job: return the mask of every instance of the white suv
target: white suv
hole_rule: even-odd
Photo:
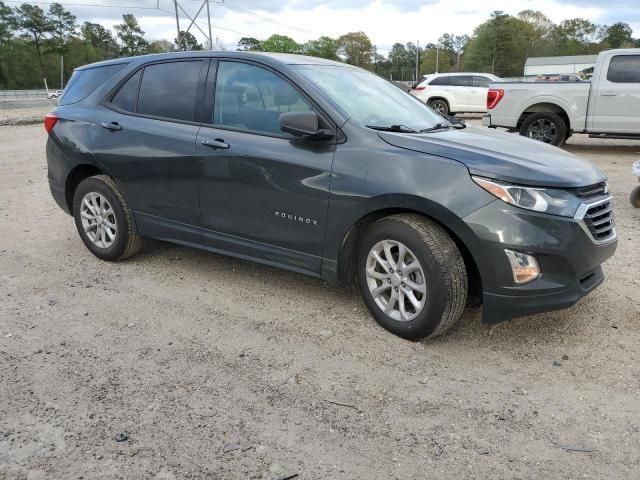
[[[447,73],[443,74],[434,74],[426,76],[410,93],[430,106],[439,113],[446,114],[473,112],[482,113],[487,111],[487,95],[489,84],[500,81],[499,77],[491,74],[477,73]]]

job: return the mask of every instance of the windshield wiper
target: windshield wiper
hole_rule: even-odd
[[[452,125],[446,125],[442,123],[438,123],[432,127],[427,128],[420,130],[419,134],[420,133],[430,132],[438,130],[447,129],[452,128]]]
[[[380,131],[398,132],[407,133],[419,133],[419,132],[404,125],[377,126],[373,125],[366,125],[366,127],[372,129]]]

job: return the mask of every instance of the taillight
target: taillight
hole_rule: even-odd
[[[59,119],[58,115],[52,114],[48,114],[45,118],[44,123],[45,129],[48,134],[50,133]]]
[[[425,90],[425,86],[421,86],[419,85],[415,87],[414,90]]]
[[[494,108],[501,100],[504,96],[504,89],[489,89],[487,95],[487,109],[489,110]]]

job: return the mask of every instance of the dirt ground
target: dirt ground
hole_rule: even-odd
[[[594,141],[578,136],[566,148],[598,164],[608,174],[615,199],[620,244],[616,256],[605,265],[607,280],[599,289],[568,310],[509,321],[490,328],[480,323],[478,310],[468,309],[459,325],[443,337],[418,343],[401,340],[380,328],[368,314],[356,290],[333,290],[316,279],[160,242],[151,242],[139,256],[119,264],[99,262],[83,245],[70,218],[55,205],[48,191],[44,153],[46,135],[41,125],[0,128],[0,479],[249,479],[420,479],[640,478],[640,211],[629,206],[628,195],[637,182],[630,172],[632,160],[640,158],[640,142]]]

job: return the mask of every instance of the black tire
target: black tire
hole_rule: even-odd
[[[125,201],[117,186],[111,178],[105,175],[97,175],[85,179],[78,186],[74,194],[73,205],[73,214],[78,232],[85,245],[96,257],[106,261],[120,261],[134,256],[141,249],[143,240],[137,233],[132,213],[127,206]],[[114,213],[112,218],[115,218],[116,230],[115,239],[110,247],[101,247],[95,244],[84,229],[81,216],[81,203],[84,197],[92,191],[106,198]]]
[[[640,208],[640,186],[636,186],[632,191],[630,195],[630,202],[632,206],[636,208]]]
[[[568,137],[568,128],[563,118],[557,114],[552,112],[540,112],[529,115],[523,122],[519,131],[520,135],[550,144],[556,146],[562,145]]]
[[[445,115],[450,115],[450,109],[449,105],[447,101],[443,99],[433,99],[428,101],[428,106],[430,107],[438,113]]]
[[[400,214],[387,217],[375,222],[365,231],[359,246],[356,277],[361,292],[368,308],[379,324],[389,331],[405,339],[416,340],[441,334],[453,326],[462,315],[467,300],[468,286],[467,275],[463,259],[457,246],[450,236],[435,222],[416,214]],[[399,241],[408,248],[418,261],[424,272],[426,288],[426,297],[425,304],[420,313],[412,320],[397,320],[386,314],[376,302],[367,283],[367,259],[372,248],[384,240]]]

